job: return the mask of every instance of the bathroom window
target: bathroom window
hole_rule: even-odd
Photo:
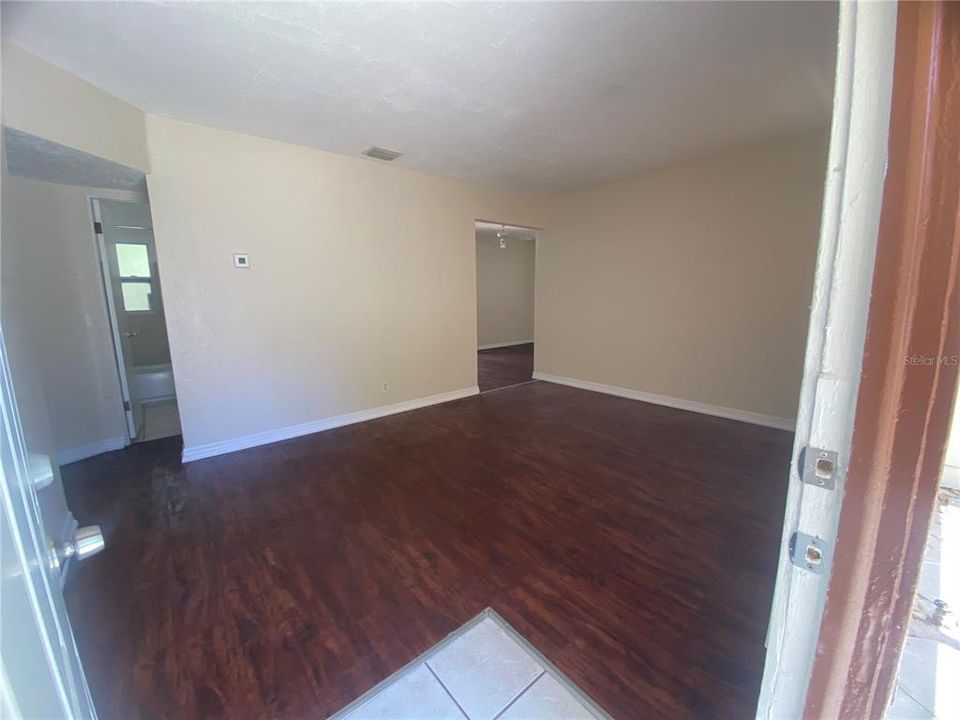
[[[125,312],[152,312],[156,310],[154,286],[154,278],[151,271],[150,247],[146,244],[140,243],[115,243],[117,266]]]

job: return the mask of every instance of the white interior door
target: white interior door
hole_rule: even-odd
[[[3,339],[0,332],[0,467],[3,476],[0,485],[0,598],[0,716],[7,718],[96,718],[59,584],[59,572],[51,566],[51,541],[45,532],[30,470]]]
[[[896,25],[896,3],[841,3],[835,96],[821,231],[801,391],[777,579],[767,637],[767,657],[756,717],[768,720],[802,718],[830,576],[830,567],[844,489],[844,479],[852,436],[871,289],[886,165]],[[837,453],[830,472],[804,472],[799,461],[804,448],[808,459],[818,457],[814,448]]]
[[[142,404],[137,396],[133,377],[136,360],[134,346],[138,325],[131,320],[138,314],[161,313],[159,286],[156,275],[157,266],[153,241],[152,222],[148,203],[144,203],[99,199],[93,199],[93,212],[113,334],[129,436],[131,440],[136,438],[142,425]]]

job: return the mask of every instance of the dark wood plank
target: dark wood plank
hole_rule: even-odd
[[[478,351],[478,384],[481,392],[507,387],[531,380],[534,366],[534,343]]]
[[[773,585],[791,442],[788,433],[534,381],[514,388],[182,466],[175,438],[142,444],[63,468],[69,502],[81,523],[101,523],[108,543],[105,553],[71,569],[66,595],[97,706],[103,718],[306,718],[330,714],[443,638],[488,605],[493,607],[608,711],[618,718],[745,718],[754,715],[763,659],[763,640]]]

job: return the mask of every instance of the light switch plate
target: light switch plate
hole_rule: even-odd
[[[250,268],[250,261],[249,254],[245,253],[235,253],[233,256],[233,261],[234,267],[239,268]]]

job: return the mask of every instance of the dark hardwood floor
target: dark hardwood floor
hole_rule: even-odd
[[[106,552],[71,568],[65,593],[93,694],[101,718],[323,718],[423,652],[489,605],[616,718],[753,718],[764,654],[763,643],[775,572],[792,438],[784,432],[544,383],[534,383],[182,466],[177,438],[140,444],[63,468],[68,499],[81,524],[101,523],[107,538]]]
[[[531,380],[534,366],[534,343],[529,343],[520,345],[478,351],[478,384],[481,392],[511,386]]]

